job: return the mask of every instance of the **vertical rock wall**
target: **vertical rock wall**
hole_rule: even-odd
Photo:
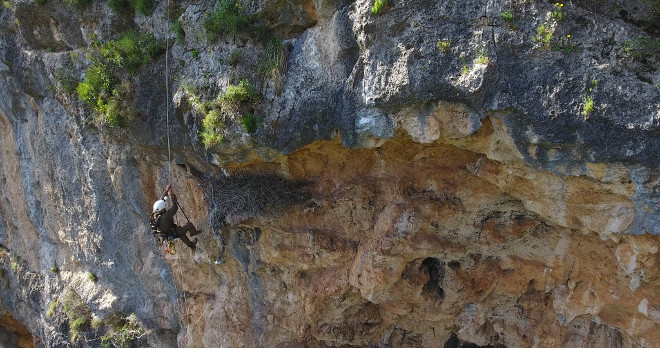
[[[113,13],[104,2],[69,6],[59,2],[11,1],[0,10],[0,279],[0,338],[19,346],[56,347],[96,347],[116,329],[112,320],[134,313],[141,329],[133,340],[157,347],[320,346],[526,346],[645,347],[657,342],[660,305],[658,294],[658,113],[660,102],[657,46],[629,50],[639,37],[657,41],[655,2],[585,1],[563,4],[564,17],[556,19],[559,5],[537,1],[495,2],[390,1],[381,14],[372,14],[370,1],[316,1],[262,1],[246,3],[246,12],[262,11],[265,24],[284,39],[287,68],[279,78],[259,76],[258,68],[266,52],[260,40],[245,34],[208,41],[203,30],[204,15],[216,5],[211,1],[177,4],[185,34],[184,41],[175,43],[163,2],[149,15]],[[108,41],[128,28],[150,32],[171,45],[130,77],[132,105],[139,116],[123,129],[94,126],[90,109],[63,86],[63,75],[81,80],[89,63],[84,51],[95,40]],[[226,141],[206,150],[197,142],[203,116],[194,103],[211,100],[241,77],[258,87],[263,99],[255,109],[261,121],[255,133],[246,133],[237,119],[227,119]],[[176,255],[167,255],[151,236],[147,220],[152,202],[172,182],[187,215],[202,231],[195,256],[179,242]],[[533,39],[542,25],[552,31],[548,44]],[[587,95],[595,101],[595,111],[583,112]],[[244,58],[238,64],[226,64],[235,50]],[[171,90],[163,84],[166,53]],[[77,328],[78,311],[88,319]]]

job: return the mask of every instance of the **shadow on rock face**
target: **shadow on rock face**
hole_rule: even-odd
[[[506,348],[506,346],[500,345],[488,345],[482,346],[472,343],[462,341],[454,334],[453,333],[449,340],[445,343],[444,348]]]
[[[0,318],[0,346],[3,347],[32,348],[36,347],[35,346],[32,335],[26,327],[9,315]]]

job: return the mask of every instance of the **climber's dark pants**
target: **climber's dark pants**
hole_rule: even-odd
[[[198,234],[198,232],[195,228],[191,222],[189,222],[182,226],[177,226],[175,230],[177,232],[173,234],[173,238],[179,238],[185,245],[194,250],[195,246],[190,240],[186,234],[186,232],[190,232],[190,237],[194,236]]]

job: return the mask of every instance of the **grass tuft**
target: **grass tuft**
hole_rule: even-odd
[[[660,38],[648,37],[640,37],[634,40],[629,40],[623,45],[619,51],[620,53],[630,57],[637,58],[647,58],[651,56],[660,56]]]
[[[172,27],[173,31],[174,31],[177,43],[182,44],[184,43],[185,39],[185,31],[184,31],[180,21],[178,20],[180,19],[177,19],[173,22]]]
[[[264,58],[257,70],[258,74],[264,79],[271,78],[277,81],[282,75],[286,67],[286,60],[285,51],[280,38],[274,35],[265,47]]]
[[[154,1],[152,0],[132,0],[134,6],[136,11],[140,14],[146,16],[150,15],[153,11],[155,6],[154,5]]]
[[[75,291],[69,288],[62,296],[58,303],[61,303],[68,320],[70,332],[72,341],[76,341],[80,333],[87,330],[91,319],[91,311],[89,307]]]
[[[251,134],[255,132],[256,132],[258,125],[258,121],[254,114],[249,112],[246,112],[244,116],[241,118],[241,122],[242,126],[247,133]]]
[[[450,39],[446,39],[444,40],[438,41],[436,45],[438,49],[442,52],[447,52],[451,45],[451,37]]]
[[[217,6],[212,11],[207,13],[203,26],[208,39],[212,41],[220,37],[227,36],[235,36],[242,31],[247,31],[253,22],[254,18],[246,13],[243,5],[237,0],[220,0]]]
[[[106,4],[112,9],[115,13],[123,15],[127,15],[132,14],[133,10],[138,13],[145,16],[149,16],[153,12],[155,5],[153,0],[108,0]]]
[[[56,300],[54,301],[52,301],[49,305],[49,307],[46,313],[46,315],[49,319],[50,318],[54,315],[57,308],[58,301]]]
[[[474,62],[476,64],[488,64],[490,61],[485,44],[478,50],[477,49],[476,56]]]
[[[85,6],[91,4],[91,0],[64,0],[64,2],[70,6],[77,6],[75,5],[81,6]]]
[[[243,59],[242,57],[241,50],[239,49],[235,49],[230,55],[228,58],[227,62],[230,66],[235,67],[241,63]]]
[[[373,5],[371,9],[371,13],[374,15],[378,15],[382,13],[387,5],[388,1],[389,0],[375,0]]]

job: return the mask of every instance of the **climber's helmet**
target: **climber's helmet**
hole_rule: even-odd
[[[166,209],[166,202],[163,200],[159,200],[155,202],[153,206],[153,213],[157,213],[162,211]]]

